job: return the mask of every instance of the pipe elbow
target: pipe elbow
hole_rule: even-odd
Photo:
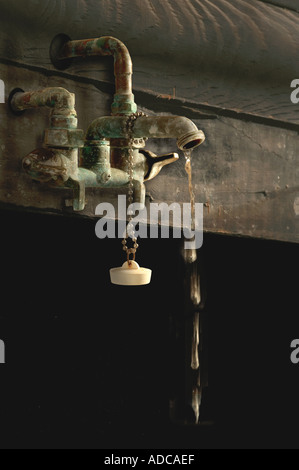
[[[90,124],[86,134],[86,141],[89,142],[96,141],[100,141],[105,139],[109,139],[113,137],[118,137],[112,134],[112,122],[115,122],[115,117],[106,116],[108,117],[103,116],[103,117],[98,118]],[[116,133],[118,134],[121,132],[119,131]],[[117,120],[119,123],[119,118]]]
[[[138,135],[138,136],[158,138],[176,138],[178,147],[181,150],[185,150],[197,147],[204,142],[205,138],[203,131],[199,130],[193,121],[185,117],[177,116],[151,116],[149,117],[142,117],[136,122],[134,130]]]
[[[132,75],[133,69],[132,60],[128,49],[123,42],[116,38],[112,37],[104,37],[99,40],[103,40],[105,45],[104,47],[111,51],[114,57],[115,69],[115,75],[122,75],[127,74]]]
[[[137,107],[134,101],[134,96],[132,92],[132,80],[133,68],[131,56],[125,44],[118,39],[108,36],[104,36],[99,38],[93,39],[71,41],[67,41],[63,46],[57,58],[59,60],[71,59],[77,57],[104,56],[114,56],[115,90],[116,88],[115,98],[112,107],[112,113],[116,115],[133,113],[137,111]]]
[[[187,118],[183,117],[179,119],[178,125],[179,123],[179,132],[177,136],[177,145],[180,150],[186,150],[195,148],[202,144],[205,140],[205,135],[203,131],[198,129],[194,122]]]
[[[57,88],[53,88],[45,89],[45,92],[49,94],[48,98],[47,99],[50,107],[56,108],[65,109],[69,111],[75,111],[75,95],[67,90],[61,87],[55,87]]]
[[[109,36],[102,36],[102,37],[90,39],[82,40],[67,41],[59,53],[58,59],[61,60],[78,57],[101,56],[114,56],[115,70],[118,73],[132,74],[133,68],[131,57],[127,48],[123,42],[116,38]]]
[[[27,92],[17,92],[12,96],[11,101],[11,106],[13,110],[17,112],[32,108],[45,107],[51,108],[58,109],[65,112],[71,112],[75,113],[75,95],[71,93],[67,90],[58,86],[53,88],[47,88],[35,91]]]

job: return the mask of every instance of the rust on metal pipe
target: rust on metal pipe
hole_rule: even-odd
[[[137,108],[136,104],[134,102],[134,96],[132,93],[132,79],[133,69],[131,57],[127,48],[120,40],[109,36],[99,38],[83,40],[69,41],[63,46],[58,56],[59,61],[71,58],[97,56],[114,56],[114,63],[115,85],[116,89],[115,100],[112,106],[112,110],[114,114],[127,114],[136,112]]]
[[[56,129],[60,131],[61,137],[64,129],[69,133],[73,130],[77,131],[78,120],[75,108],[75,95],[63,88],[59,87],[54,87],[52,88],[45,88],[40,90],[25,92],[17,91],[11,95],[10,106],[13,112],[17,113],[31,108],[48,107],[52,109],[51,118],[51,129]],[[79,140],[82,140],[82,136],[80,132]]]
[[[133,138],[140,138],[144,137],[151,138],[176,138],[179,149],[183,150],[190,148],[194,148],[204,142],[205,136],[190,119],[178,116],[149,116],[147,117],[141,117],[135,122],[133,133]],[[87,134],[87,140],[99,140],[103,138],[113,139],[118,138],[124,139],[127,135],[126,124],[126,118],[119,116],[97,118],[89,127]]]
[[[53,88],[45,88],[40,90],[29,92],[20,92],[15,94],[12,99],[11,104],[12,108],[16,111],[21,111],[32,108],[43,107],[43,106],[62,110],[64,109],[70,112],[75,112],[75,96],[64,88],[57,87]]]

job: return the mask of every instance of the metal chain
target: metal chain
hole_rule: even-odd
[[[128,164],[129,187],[128,194],[128,204],[129,206],[133,204],[134,186],[134,152],[133,148],[134,142],[133,133],[136,120],[140,117],[146,117],[146,114],[142,112],[138,112],[128,116],[126,123],[125,130],[129,141]],[[125,237],[122,242],[123,246],[123,250],[127,253],[127,259],[129,266],[133,262],[129,259],[132,254],[135,262],[136,252],[139,247],[132,223],[133,216],[133,212],[129,212],[129,221],[127,226],[126,233]],[[127,243],[127,238],[131,237],[133,244],[133,248],[128,248]]]

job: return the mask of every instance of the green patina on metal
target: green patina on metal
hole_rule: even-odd
[[[159,156],[143,149],[148,138],[176,138],[178,147],[183,150],[196,147],[204,141],[205,137],[202,131],[198,130],[194,123],[187,118],[175,116],[141,116],[142,112],[136,114],[137,108],[132,91],[132,76],[133,70],[131,58],[128,50],[122,42],[112,37],[101,37],[103,38],[65,42],[57,60],[99,55],[104,56],[112,55],[114,59],[115,85],[116,91],[112,108],[112,116],[100,117],[90,124],[84,139],[84,132],[77,128],[78,124],[74,95],[63,88],[48,88],[27,93],[17,90],[11,101],[11,108],[17,112],[32,108],[46,106],[51,108],[50,128],[45,131],[44,147],[31,152],[23,161],[23,168],[31,178],[56,187],[73,189],[73,207],[75,211],[82,211],[85,207],[85,188],[123,188],[129,184],[129,157],[131,153],[133,172],[134,201],[145,205],[145,190],[144,181],[154,178],[165,165],[176,161],[179,157],[175,153]]]
[[[104,37],[100,38],[99,38],[95,40],[96,44],[99,49],[101,49],[105,47],[105,42],[106,42]]]
[[[182,150],[189,148],[194,148],[202,143],[205,139],[204,133],[198,129],[196,125],[192,121],[187,118],[178,116],[142,116],[135,123],[133,131],[133,137],[138,138],[176,138],[178,141],[178,147]],[[110,116],[99,118],[92,122],[87,132],[87,140],[98,140],[102,138],[111,139],[126,137],[126,117],[122,116]]]
[[[106,36],[100,38],[66,42],[60,52],[58,59],[62,60],[76,58],[76,57],[99,56],[114,56],[115,94],[112,109],[112,114],[122,114],[126,115],[137,111],[137,106],[134,100],[134,96],[132,92],[132,78],[133,70],[132,61],[127,47],[119,40],[115,38]]]

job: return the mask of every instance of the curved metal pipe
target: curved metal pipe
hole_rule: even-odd
[[[196,147],[205,141],[205,135],[190,119],[178,116],[150,116],[148,117],[141,117],[136,120],[133,131],[133,138],[176,138],[179,149],[184,150]],[[111,117],[102,117],[95,120],[90,126],[87,133],[87,140],[99,140],[104,139],[119,138],[123,139],[127,137],[127,133],[126,126],[127,118],[122,116],[113,116]]]
[[[21,111],[32,108],[42,107],[44,106],[52,108],[60,109],[64,109],[75,112],[75,95],[71,93],[67,90],[58,86],[53,88],[45,88],[40,90],[29,92],[18,92],[13,95],[11,101],[11,106],[14,111]]]
[[[13,91],[10,98],[10,106],[13,112],[18,113],[31,108],[47,107],[52,108],[51,123],[51,128],[66,129],[72,129],[76,130],[78,125],[77,114],[75,108],[75,95],[63,88],[59,87],[54,87],[52,88],[45,88],[37,91],[21,92],[18,90],[14,93]]]
[[[137,112],[137,107],[134,101],[134,96],[132,93],[132,79],[133,69],[131,57],[127,48],[120,40],[109,36],[105,36],[100,38],[83,40],[69,41],[63,46],[58,56],[59,61],[71,58],[95,56],[114,56],[114,67],[116,92],[112,108],[113,114],[125,114]]]

